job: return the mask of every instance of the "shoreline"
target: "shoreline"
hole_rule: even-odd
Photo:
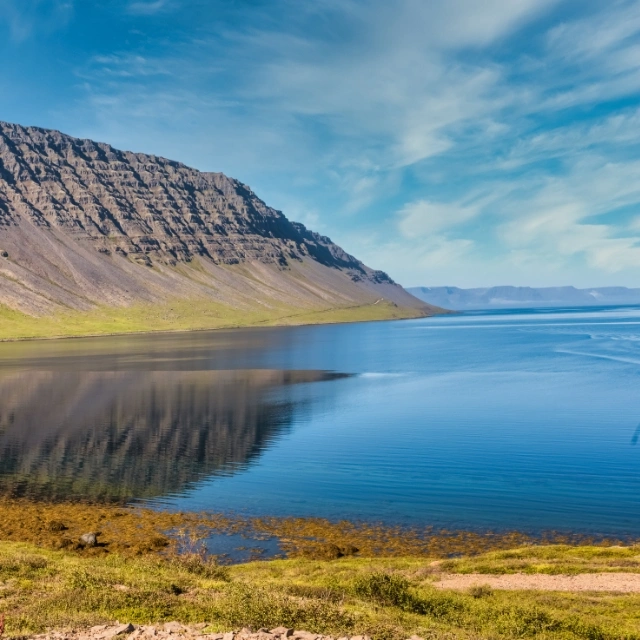
[[[216,555],[215,542],[237,538],[237,549],[224,545],[228,562],[235,562],[231,554],[238,549],[254,549],[251,557],[269,560],[275,558],[304,558],[316,560],[331,560],[348,557],[393,558],[443,558],[470,557],[521,547],[535,547],[559,545],[577,548],[583,547],[618,548],[640,546],[640,537],[573,532],[539,531],[449,529],[431,526],[407,526],[370,521],[284,516],[249,516],[226,513],[169,511],[130,504],[110,504],[71,502],[41,502],[32,499],[0,497],[0,541],[33,543],[44,548],[81,550],[76,543],[80,536],[88,531],[100,531],[100,553],[149,554],[164,553],[167,549],[178,550],[186,546],[186,540],[208,554]],[[260,542],[276,543],[278,551],[270,556]]]
[[[228,565],[203,552],[202,544],[210,530],[239,534],[243,523],[211,515],[143,511],[137,508],[66,503],[57,505],[0,499],[0,619],[6,638],[35,638],[50,640],[180,639],[185,629],[195,630],[186,636],[206,640],[422,640],[444,640],[488,637],[498,640],[543,636],[552,640],[634,639],[640,637],[640,546],[535,544],[515,535],[501,540],[502,548],[455,550],[430,546],[416,547],[414,538],[399,539],[400,531],[316,520],[304,522],[299,519],[252,521],[263,536],[276,533],[291,544],[314,544],[316,553],[308,555],[302,545],[283,559],[260,560]],[[347,547],[357,532],[363,548]],[[89,530],[97,534],[97,541],[85,538]]]
[[[276,328],[351,324],[408,320],[436,317],[444,315],[453,315],[459,312],[444,309],[441,313],[408,315],[403,317],[361,318],[350,320],[334,320],[293,323],[280,323],[276,321],[294,317],[296,315],[283,316],[276,318],[274,323],[270,320],[264,320],[251,324],[232,324],[220,326],[166,329],[148,329],[128,331],[106,332],[96,332],[98,333],[43,336],[30,336],[10,338],[0,338],[0,343],[14,343],[50,340],[63,340],[125,336],[158,335],[237,330],[241,329]],[[316,314],[365,309],[375,306],[375,303],[370,305],[360,305],[352,307],[342,307],[310,312]],[[298,315],[307,315],[305,312]]]

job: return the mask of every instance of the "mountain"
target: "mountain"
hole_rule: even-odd
[[[640,304],[640,288],[611,287],[580,289],[570,286],[540,288],[505,286],[464,289],[454,287],[415,287],[407,289],[413,295],[430,304],[456,310],[496,308],[525,307],[588,306]]]
[[[370,307],[375,316],[423,316],[437,311],[408,293],[384,273],[369,268],[328,239],[287,218],[282,213],[266,205],[246,185],[223,174],[202,172],[160,157],[117,150],[107,144],[74,138],[55,131],[0,122],[0,306],[6,319],[16,320],[9,312],[36,317],[87,313],[98,308],[127,308],[133,305],[171,306],[177,300],[189,300],[272,319],[302,312]]]

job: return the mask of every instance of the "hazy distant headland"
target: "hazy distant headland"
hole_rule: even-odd
[[[454,310],[531,307],[591,306],[608,305],[625,305],[640,304],[640,288],[610,287],[579,289],[572,286],[533,288],[533,287],[499,286],[484,288],[472,288],[466,289],[450,286],[438,287],[414,287],[406,289],[413,295],[430,304]]]

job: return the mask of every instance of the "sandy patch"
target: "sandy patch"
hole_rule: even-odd
[[[486,585],[499,590],[529,590],[578,592],[583,591],[599,591],[629,593],[640,593],[640,574],[624,573],[592,573],[575,575],[519,574],[494,575],[482,574],[450,574],[441,576],[440,580],[434,583],[437,588],[463,590],[478,585]]]

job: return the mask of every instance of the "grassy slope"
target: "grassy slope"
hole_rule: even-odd
[[[281,625],[334,634],[368,633],[375,638],[407,638],[412,632],[430,638],[582,638],[589,640],[640,637],[640,595],[620,595],[601,593],[490,592],[460,593],[439,591],[432,587],[433,567],[424,559],[400,558],[387,559],[345,558],[329,562],[300,559],[259,562],[223,568],[192,558],[146,556],[134,558],[113,554],[106,556],[85,556],[67,551],[45,550],[22,543],[0,541],[0,612],[6,615],[7,635],[14,636],[56,628],[92,625],[117,620],[148,624],[177,619],[182,622],[208,622],[215,630]],[[555,547],[543,549],[544,556],[569,566],[582,557],[582,569],[595,559],[597,564],[636,554],[637,550]],[[487,567],[505,560],[493,554],[477,560]],[[525,556],[533,550],[517,552]]]
[[[298,309],[286,307],[274,309],[243,311],[205,300],[177,300],[172,303],[163,305],[138,305],[124,308],[104,307],[87,312],[76,312],[36,318],[14,311],[0,304],[0,340],[97,335],[158,331],[212,329],[251,326],[260,326],[367,321],[415,317],[419,315],[415,310],[402,308],[386,303],[303,312]]]

